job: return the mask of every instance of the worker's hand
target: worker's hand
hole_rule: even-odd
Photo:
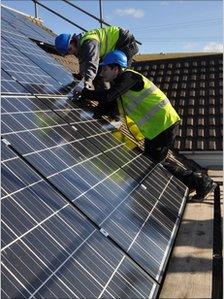
[[[93,84],[91,84],[93,83],[89,81],[85,81],[84,83],[84,87],[90,90],[93,90],[94,88]]]
[[[81,94],[81,99],[86,100],[88,97],[88,93],[89,89],[85,87],[84,87]]]
[[[81,98],[81,94],[79,92],[73,91],[73,97],[72,95],[73,100],[78,101],[76,100],[80,101]]]
[[[77,84],[74,89],[73,92],[73,93],[77,93],[81,94],[84,87],[84,86]]]
[[[75,79],[80,81],[80,79],[81,81],[83,77],[80,73],[76,74],[77,73],[72,73],[72,74]]]

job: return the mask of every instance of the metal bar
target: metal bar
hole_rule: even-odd
[[[61,1],[65,2],[71,6],[88,15],[98,21],[101,22],[106,25],[110,26],[111,25],[105,22],[99,18],[98,18],[92,14],[88,12],[74,4],[67,0],[63,0]]]
[[[222,219],[221,204],[222,204],[221,200],[220,187],[218,183],[217,186],[214,191],[214,207],[213,228],[213,251],[212,272],[212,289],[211,298],[216,299],[223,298],[223,259],[222,250],[223,246],[222,241]]]
[[[43,4],[36,0],[31,0],[34,2],[35,2],[46,9],[47,10],[51,12],[56,15],[65,20],[71,24],[84,31],[87,32],[87,30],[75,23],[71,21],[65,17],[58,13],[53,10],[47,6]],[[88,15],[92,17],[100,22],[100,19],[89,13],[87,13],[87,12],[66,0],[60,0],[63,1],[67,3],[81,11],[82,11]],[[111,25],[107,23],[102,20],[102,24],[109,25],[109,26]],[[142,44],[142,43],[136,40],[136,43],[140,45]]]
[[[102,29],[102,24],[104,24],[108,26],[110,26],[110,24],[104,21],[103,22],[102,9],[102,0],[98,0],[100,1],[100,18],[97,17],[81,8],[67,0],[60,0],[62,1],[77,9],[82,12],[88,15],[96,20],[100,22],[101,26]],[[142,44],[142,43],[136,40],[136,43],[140,45]]]
[[[71,24],[84,31],[87,32],[87,30],[75,23],[71,21],[65,17],[51,9],[47,6],[43,4],[36,0],[31,0],[34,2],[35,2],[46,9],[47,10],[51,12],[61,18],[65,20]]]
[[[34,0],[35,14],[35,18],[39,18],[38,13],[38,6],[36,2],[36,0]]]
[[[100,26],[102,29],[103,25],[103,20],[102,7],[102,0],[99,0],[99,4],[100,14]]]

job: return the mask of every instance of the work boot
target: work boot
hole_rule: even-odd
[[[101,119],[103,117],[104,113],[104,111],[102,111],[102,110],[98,108],[98,106],[96,106],[95,108],[94,106],[93,113],[93,118],[97,119]]]
[[[201,202],[202,200],[207,198],[210,193],[215,189],[216,185],[210,177],[206,175],[202,174],[200,175],[198,175],[199,176],[195,179],[197,180],[196,187],[196,193],[192,198],[192,200]],[[193,175],[197,175],[198,174],[195,174]]]
[[[121,121],[121,119],[120,115],[114,114],[108,114],[108,117],[110,121],[114,121],[117,122]]]

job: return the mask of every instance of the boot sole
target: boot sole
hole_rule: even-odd
[[[191,201],[194,202],[201,202],[206,199],[207,199],[211,192],[213,192],[217,186],[217,183],[213,183],[211,187],[207,192],[205,196],[202,198],[198,198],[197,200],[196,196],[194,199],[195,194],[191,199]]]

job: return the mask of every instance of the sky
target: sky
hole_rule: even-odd
[[[186,52],[196,52],[223,51],[223,2],[215,0],[192,0],[174,0],[154,1],[148,0],[142,1],[102,0],[103,20],[110,24],[120,26],[127,29],[134,34],[137,40],[143,44],[138,47],[141,54],[153,53]],[[99,22],[87,16],[64,2],[60,0],[38,0],[43,4],[58,12],[87,30],[100,27]],[[45,25],[51,29],[57,34],[64,33],[79,33],[82,31],[41,7],[39,7],[38,12]],[[34,3],[30,0],[2,0],[1,3],[30,15],[34,15]],[[77,1],[70,1],[94,15],[99,17],[99,0],[88,0]]]

